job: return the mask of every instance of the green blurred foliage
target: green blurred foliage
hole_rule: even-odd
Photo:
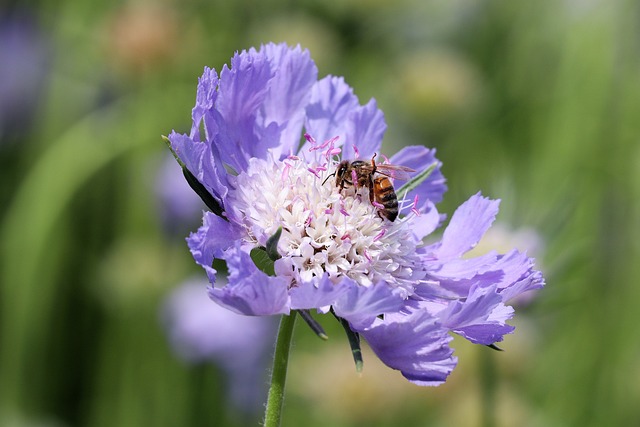
[[[454,340],[460,364],[446,384],[432,390],[413,386],[365,352],[364,373],[356,374],[345,338],[334,321],[320,319],[331,337],[327,343],[317,339],[301,321],[296,328],[283,425],[331,426],[628,426],[640,423],[640,342],[638,338],[640,282],[640,4],[629,0],[496,1],[372,0],[328,1],[201,1],[25,2],[18,8],[34,15],[51,56],[30,122],[16,135],[0,134],[0,426],[143,426],[258,425],[261,408],[249,416],[228,405],[223,375],[214,365],[190,366],[174,357],[158,317],[165,296],[190,274],[203,274],[192,261],[182,237],[164,233],[154,189],[155,172],[166,149],[160,135],[189,129],[197,79],[205,65],[219,69],[235,51],[270,41],[283,41],[309,48],[322,74],[344,75],[363,103],[375,96],[386,115],[388,130],[383,147],[387,155],[410,143],[436,147],[450,188],[440,209],[448,213],[477,190],[503,200],[498,220],[510,229],[535,229],[543,247],[536,254],[549,284],[528,305],[517,308],[516,332],[502,343],[503,354]]]

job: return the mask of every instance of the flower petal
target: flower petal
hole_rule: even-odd
[[[423,311],[419,311],[405,316],[398,315],[390,316],[384,320],[377,319],[371,327],[359,331],[382,362],[393,369],[400,370],[403,376],[413,383],[424,386],[436,386],[442,384],[457,364],[457,358],[452,355],[453,351],[448,344],[452,339],[434,317]]]
[[[245,171],[248,164],[248,160],[252,157],[264,158],[269,147],[256,131],[256,118],[269,90],[269,84],[274,74],[269,59],[263,51],[250,50],[235,54],[231,61],[231,69],[226,64],[220,73],[219,92],[216,107],[219,114],[217,118],[219,130],[218,135],[214,137],[217,148],[223,162],[234,168],[236,172]]]
[[[339,77],[327,76],[314,85],[311,92],[311,99],[306,108],[306,116],[305,129],[319,144],[331,138],[338,136],[337,145],[341,145],[344,141],[347,134],[346,124],[351,113],[359,107],[359,102],[351,87],[345,83],[343,78]],[[308,142],[303,147],[303,151],[311,147]]]
[[[172,132],[168,138],[171,144],[171,148],[184,164],[187,168],[209,192],[220,205],[224,207],[226,196],[228,193],[228,176],[222,165],[216,162],[208,143],[195,141],[191,138],[183,134]]]
[[[285,44],[277,44],[270,43],[263,47],[266,56],[270,61],[274,74],[269,85],[269,91],[262,106],[261,116],[257,119],[261,127],[265,127],[271,123],[275,123],[281,128],[280,143],[273,151],[277,158],[292,153],[297,152],[300,142],[305,114],[305,108],[311,97],[311,89],[317,80],[317,69],[307,49],[303,50],[298,46],[292,49]]]
[[[338,316],[348,320],[352,327],[357,328],[363,328],[371,324],[374,319],[381,314],[398,311],[402,306],[403,300],[400,294],[399,290],[394,290],[384,282],[379,282],[368,287],[361,286],[353,281],[345,281],[349,287],[347,292],[339,298],[333,306],[335,312]]]
[[[229,271],[228,284],[221,288],[209,287],[208,291],[210,298],[222,306],[240,314],[249,315],[259,315],[290,314],[287,281],[279,277],[268,276],[257,268],[250,256],[240,248],[240,244],[236,243],[234,247],[228,249],[223,257],[227,262],[227,266]]]
[[[304,282],[290,291],[291,303],[291,309],[319,309],[334,304],[343,294],[349,290],[352,281],[346,278],[337,284],[333,283],[326,274],[320,280]]]
[[[471,249],[476,245],[493,222],[498,211],[499,200],[492,200],[482,197],[480,193],[477,193],[459,207],[454,213],[449,224],[443,234],[442,241],[434,251],[434,255],[441,260],[457,258]]]
[[[371,99],[367,105],[359,107],[349,114],[348,120],[346,124],[346,136],[344,141],[342,141],[342,159],[352,159],[357,158],[353,146],[357,147],[360,157],[366,159],[372,158],[380,149],[384,133],[387,127],[384,119],[384,115],[378,107],[375,100]]]
[[[457,301],[452,303],[438,315],[443,325],[450,330],[463,336],[470,341],[474,343],[488,345],[502,340],[504,334],[511,333],[515,328],[504,323],[513,316],[513,308],[502,304],[502,298],[496,291],[495,286],[486,287],[476,286],[471,290],[469,297],[464,301]]]
[[[190,136],[197,142],[206,140],[206,135],[200,135],[200,125],[203,118],[206,122],[211,121],[207,119],[212,114],[218,94],[218,87],[219,79],[216,71],[206,66],[202,75],[198,81],[196,100],[196,104],[192,110],[192,127]]]
[[[442,164],[435,156],[436,150],[427,148],[423,146],[406,146],[389,159],[392,164],[400,165],[409,167],[415,170],[410,176],[417,175],[434,164],[436,164],[435,168],[423,183],[407,195],[410,200],[417,195],[420,201],[430,201],[436,204],[442,200],[443,196],[447,189],[446,181],[440,169]]]
[[[216,271],[211,266],[213,262],[214,258],[222,258],[224,251],[228,249],[239,236],[239,230],[230,223],[210,212],[205,212],[203,218],[203,225],[199,228],[197,232],[191,234],[187,239],[187,243],[196,262],[204,268],[208,276],[211,283],[215,284],[215,275]]]

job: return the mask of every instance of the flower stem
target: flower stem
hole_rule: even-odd
[[[282,410],[284,398],[284,393],[291,341],[297,312],[292,310],[289,316],[283,315],[281,319],[276,344],[271,380],[265,414],[264,423],[264,427],[280,427]]]

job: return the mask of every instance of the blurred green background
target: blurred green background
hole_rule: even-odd
[[[389,156],[407,143],[437,148],[450,189],[439,209],[448,214],[478,190],[503,202],[491,246],[528,248],[545,274],[548,286],[516,311],[516,333],[505,338],[502,354],[458,340],[453,343],[461,362],[446,384],[435,389],[413,386],[366,351],[363,375],[357,375],[344,337],[331,319],[320,319],[332,339],[322,343],[299,321],[294,339],[283,426],[640,426],[640,39],[640,3],[628,0],[446,1],[429,0],[177,1],[27,1],[1,6],[0,63],[0,426],[258,426],[262,410],[260,401],[243,408],[230,403],[228,389],[234,379],[215,363],[187,363],[170,348],[161,311],[168,295],[189,277],[205,275],[192,261],[183,238],[198,226],[199,218],[177,223],[163,213],[157,182],[167,150],[160,135],[188,131],[198,77],[205,65],[220,69],[235,51],[271,41],[302,45],[310,50],[320,74],[344,75],[363,103],[375,96],[389,126],[382,149]],[[254,386],[265,389],[267,373]]]

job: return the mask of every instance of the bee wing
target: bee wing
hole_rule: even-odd
[[[376,172],[394,179],[403,180],[408,180],[410,177],[410,173],[415,171],[414,169],[404,166],[389,164],[376,164],[377,168]]]

